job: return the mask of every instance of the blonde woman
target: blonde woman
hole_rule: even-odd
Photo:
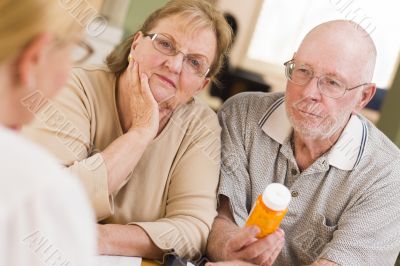
[[[64,115],[54,124],[39,121],[26,130],[26,134],[52,151],[66,167],[78,175],[85,184],[99,221],[103,224],[99,226],[100,252],[104,254],[139,256],[149,258],[159,258],[166,252],[176,252],[179,256],[195,257],[204,251],[207,239],[216,211],[216,190],[219,178],[220,156],[220,128],[214,112],[195,97],[214,77],[219,70],[224,56],[231,41],[231,31],[222,14],[206,1],[194,0],[173,0],[150,15],[137,33],[127,39],[107,58],[107,65],[76,68],[65,91],[57,98],[53,107]]]
[[[70,52],[80,43],[82,28],[66,9],[60,5],[60,1],[48,0],[1,0],[0,6],[0,162],[0,265],[91,265],[92,258],[96,251],[94,217],[86,196],[78,180],[61,170],[56,161],[42,149],[20,136],[18,130],[34,118],[33,109],[39,104],[38,100],[45,102],[55,95],[61,86],[65,83],[71,65]]]

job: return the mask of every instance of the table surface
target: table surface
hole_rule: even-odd
[[[154,261],[146,259],[143,259],[141,265],[142,266],[158,266],[163,264],[160,264]]]
[[[158,266],[163,264],[160,264],[155,261],[147,259],[143,259],[139,257],[134,257],[114,256],[96,256],[95,263],[96,261],[96,265],[101,266]]]

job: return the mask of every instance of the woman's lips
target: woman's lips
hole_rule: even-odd
[[[174,82],[166,77],[161,75],[156,74],[159,79],[164,83],[165,83],[173,88],[176,88],[176,86]]]

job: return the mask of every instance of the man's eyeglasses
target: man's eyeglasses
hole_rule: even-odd
[[[183,62],[183,67],[190,72],[201,77],[205,76],[209,73],[210,69],[207,58],[205,56],[196,54],[189,54],[187,55],[177,49],[175,41],[171,38],[163,34],[154,33],[152,34],[145,34],[144,37],[150,37],[152,41],[153,46],[156,50],[165,55],[172,56],[182,53],[184,57]]]
[[[296,63],[293,59],[284,63],[285,67],[286,67],[285,72],[287,79],[295,84],[302,86],[307,85],[314,77],[318,78],[317,85],[318,88],[322,94],[328,97],[336,99],[344,96],[346,92],[369,84],[370,83],[364,83],[351,88],[347,88],[345,84],[336,78],[329,75],[316,76],[314,70],[310,67],[304,64]]]
[[[84,62],[86,60],[92,55],[94,51],[92,47],[90,45],[83,41],[79,41],[81,42],[76,43],[73,48],[71,54],[71,59],[74,64],[80,64]]]

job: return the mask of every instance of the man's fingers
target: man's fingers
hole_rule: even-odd
[[[278,242],[282,239],[284,239],[284,231],[280,228],[273,233],[261,239],[260,238],[260,243],[264,243],[264,245],[271,246],[275,246],[277,242]]]
[[[285,242],[284,238],[276,247],[271,256],[271,265],[274,262],[280,253],[285,243]]]
[[[263,259],[271,257],[272,254],[278,244],[284,239],[284,235],[282,230],[277,230],[277,231],[263,238],[262,238],[255,242],[250,244],[243,249],[243,250],[239,252],[241,253],[240,257],[244,259],[255,259],[259,257],[262,257],[262,261]],[[261,263],[261,261],[257,260],[257,263]]]
[[[269,250],[265,252],[260,254],[261,255],[253,260],[257,265],[268,266],[274,265],[273,264],[280,253],[283,247],[285,242],[284,239],[282,239],[278,242],[276,243],[272,250]]]
[[[253,238],[255,238],[258,233],[261,232],[259,228],[255,226],[250,226],[252,227],[247,227],[243,228],[229,241],[230,249],[234,251],[238,251],[251,242]]]

